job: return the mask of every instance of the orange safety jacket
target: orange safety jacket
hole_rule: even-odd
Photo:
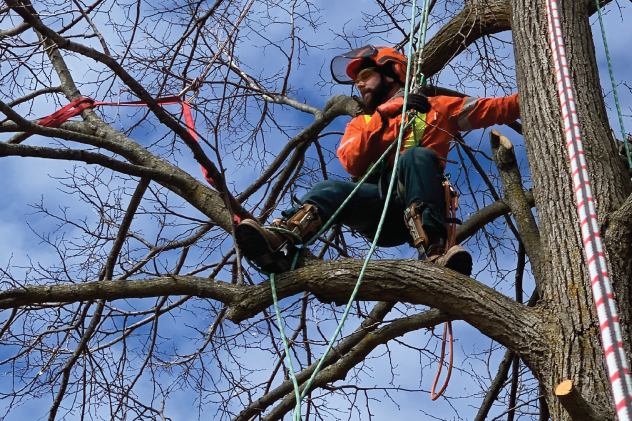
[[[515,121],[520,117],[518,94],[507,97],[494,98],[458,97],[437,96],[428,98],[432,108],[427,114],[418,114],[413,130],[409,129],[405,134],[401,152],[412,146],[419,146],[431,149],[441,158],[447,158],[451,139],[460,131],[467,131],[499,124],[507,124]],[[399,96],[381,105],[373,115],[361,115],[353,119],[348,123],[337,152],[338,157],[346,171],[353,176],[360,177],[366,173],[398,136],[401,122],[401,109],[403,105],[403,97]],[[398,106],[399,112],[395,117],[387,118],[382,117],[385,113],[380,114],[380,110],[387,106],[391,111]],[[440,164],[445,169],[446,163],[441,159]],[[392,167],[394,155],[389,159]]]

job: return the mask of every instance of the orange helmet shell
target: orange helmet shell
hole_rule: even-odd
[[[332,60],[331,69],[334,80],[343,84],[352,84],[356,79],[359,72],[363,69],[367,67],[367,60],[373,62],[377,67],[392,63],[394,71],[397,75],[400,82],[405,83],[406,79],[407,59],[403,54],[391,47],[377,46],[368,45],[338,56]],[[341,70],[344,65],[344,75]]]

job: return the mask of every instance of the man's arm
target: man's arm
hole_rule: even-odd
[[[371,165],[375,162],[395,139],[401,119],[394,116],[399,116],[403,102],[403,98],[398,98],[381,105],[372,116],[362,115],[351,120],[348,124],[338,149],[337,154],[343,166],[348,173],[357,177],[363,176]]]
[[[461,131],[468,131],[480,128],[484,128],[498,124],[508,124],[517,120],[520,116],[518,93],[507,97],[493,98],[484,98],[468,97],[464,98],[460,112],[450,116],[450,121],[451,125]]]

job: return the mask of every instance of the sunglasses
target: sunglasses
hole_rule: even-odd
[[[361,82],[365,82],[370,79],[373,75],[377,73],[375,67],[370,67],[364,69],[359,72],[356,78],[355,83],[357,84]]]

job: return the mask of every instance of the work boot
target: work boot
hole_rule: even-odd
[[[235,234],[237,245],[244,256],[264,271],[271,273],[281,273],[289,270],[291,266],[291,260],[295,248],[292,242],[283,234],[264,228],[258,221],[251,219],[245,219],[236,227]]]
[[[471,255],[466,249],[458,245],[452,246],[446,253],[444,248],[438,245],[430,245],[428,252],[428,261],[440,266],[448,268],[467,276],[470,276],[472,272],[473,263]]]
[[[287,222],[281,219],[275,219],[271,225],[278,228],[282,228],[292,233],[277,232],[266,228],[253,219],[246,219],[237,226],[235,233],[237,245],[243,254],[247,258],[263,270],[270,273],[280,273],[290,270],[293,257],[296,250],[295,244],[299,244],[304,240],[308,240],[318,232],[322,226],[322,222],[314,205],[305,203]]]
[[[472,257],[462,246],[453,246],[446,252],[444,246],[446,240],[434,238],[431,242],[429,235],[426,232],[422,225],[422,217],[423,209],[429,205],[414,203],[407,208],[404,214],[404,220],[413,240],[413,245],[418,251],[420,260],[426,260],[432,263],[454,270],[467,276],[470,276],[472,271]]]

